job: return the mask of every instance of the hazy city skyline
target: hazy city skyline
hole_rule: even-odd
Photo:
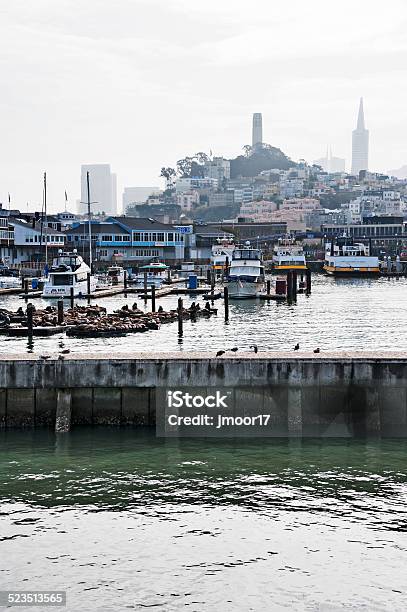
[[[2,144],[0,170],[0,201],[6,204],[9,191],[13,206],[32,208],[41,203],[42,173],[47,172],[51,211],[63,209],[65,188],[69,196],[68,206],[73,210],[80,195],[80,165],[107,163],[117,172],[119,195],[125,186],[156,184],[161,166],[172,165],[186,154],[205,151],[230,158],[240,153],[242,146],[251,142],[252,112],[263,113],[263,140],[280,148],[293,159],[316,160],[329,141],[338,157],[344,157],[350,170],[352,136],[359,97],[364,96],[366,122],[371,133],[369,169],[383,171],[407,164],[404,135],[407,131],[407,90],[404,77],[407,45],[404,34],[407,17],[407,8],[403,0],[389,0],[384,7],[380,2],[344,2],[332,13],[321,0],[304,3],[294,0],[287,6],[272,6],[264,0],[255,0],[249,5],[239,0],[230,6],[210,0],[201,7],[183,0],[166,3],[162,0],[78,1],[73,10],[71,1],[38,0],[32,6],[19,0],[2,6],[0,27],[2,51],[1,72],[4,87],[0,101]]]

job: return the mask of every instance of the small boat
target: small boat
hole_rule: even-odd
[[[116,265],[112,265],[114,266],[110,266],[107,270],[107,275],[108,283],[110,280],[112,285],[117,285],[122,284],[124,283],[125,271],[123,267]]]
[[[378,276],[380,272],[378,257],[370,255],[368,247],[362,243],[357,243],[347,236],[341,236],[334,239],[326,244],[325,260],[323,268],[328,275],[335,276]]]
[[[75,249],[71,252],[66,253],[59,251],[58,257],[54,258],[46,281],[43,288],[42,297],[49,298],[69,297],[71,294],[71,288],[73,288],[74,297],[88,294],[88,274],[90,274],[90,291],[93,292],[96,288],[97,282],[95,276],[91,274],[91,269],[78,254]]]
[[[255,298],[266,291],[266,284],[261,250],[251,247],[248,240],[244,246],[236,246],[232,256],[227,282],[229,293],[229,297],[238,299],[249,298]]]
[[[162,262],[156,261],[140,267],[137,274],[131,276],[131,280],[135,282],[136,286],[144,286],[144,281],[146,277],[147,280],[147,287],[151,287],[153,284],[156,288],[160,288],[167,277],[169,267]]]
[[[296,243],[295,239],[291,238],[285,238],[283,239],[279,239],[273,250],[272,263],[272,268],[273,272],[280,272],[292,270],[300,271],[304,271],[307,269],[305,255],[302,247]]]
[[[22,288],[22,280],[20,274],[18,270],[14,270],[6,267],[0,267],[0,288],[5,289],[18,288]]]

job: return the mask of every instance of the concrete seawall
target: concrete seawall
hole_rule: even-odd
[[[301,353],[270,353],[226,355],[216,359],[212,354],[189,353],[124,355],[108,358],[97,354],[73,355],[61,360],[55,355],[45,360],[32,355],[5,356],[0,358],[0,428],[50,426],[61,423],[62,430],[70,425],[155,425],[157,389],[190,387],[231,389],[236,405],[243,404],[249,396],[271,413],[275,435],[288,436],[407,436],[407,353],[323,353],[318,355]]]

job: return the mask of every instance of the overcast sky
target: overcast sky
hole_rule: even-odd
[[[123,186],[157,185],[161,165],[173,165],[183,155],[212,149],[215,155],[235,156],[251,139],[251,113],[263,112],[263,140],[279,147],[296,161],[301,157],[311,161],[321,156],[329,143],[335,155],[346,158],[350,166],[351,132],[355,126],[359,96],[364,96],[366,122],[371,134],[370,169],[385,170],[407,164],[407,0],[344,0],[335,3],[322,0],[275,2],[268,0],[204,0],[34,0],[0,0],[1,89],[0,96],[0,201],[6,202],[9,191],[15,207],[32,209],[41,199],[42,173],[47,170],[51,208],[55,211],[63,208],[65,188],[68,192],[71,209],[80,194],[80,164],[85,163],[109,163],[118,176],[119,203]]]

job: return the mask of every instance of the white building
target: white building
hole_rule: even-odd
[[[125,212],[127,207],[130,205],[144,204],[150,195],[158,195],[161,191],[158,186],[141,186],[139,187],[125,187],[122,195],[122,199],[123,211]]]
[[[85,215],[88,211],[87,206],[87,172],[89,172],[91,211],[93,213],[104,213],[107,215],[117,215],[117,180],[116,175],[111,173],[110,164],[94,164],[92,165],[81,165],[81,201],[79,205],[79,212]]]
[[[346,159],[332,156],[332,150],[330,149],[328,154],[328,149],[325,156],[318,159],[313,162],[314,164],[322,167],[325,172],[332,173],[341,173],[345,171]]]
[[[196,189],[216,190],[218,186],[218,181],[214,178],[205,177],[205,178],[197,178],[178,178],[176,181],[176,192],[189,191]]]

